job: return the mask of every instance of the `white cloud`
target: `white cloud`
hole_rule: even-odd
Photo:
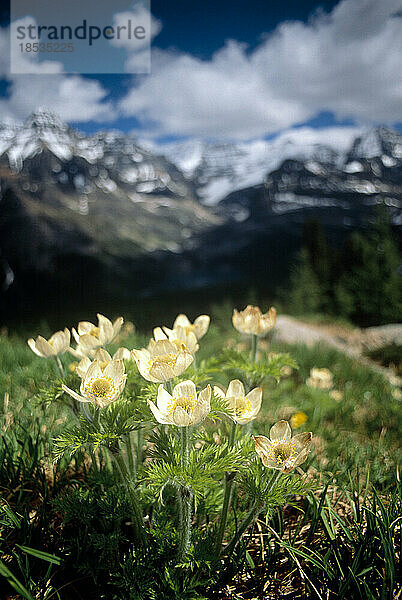
[[[116,112],[111,102],[106,101],[107,92],[98,81],[87,79],[78,75],[69,76],[63,73],[61,63],[46,61],[35,64],[36,74],[28,75],[9,74],[9,47],[8,30],[0,27],[0,78],[6,79],[9,85],[7,96],[0,99],[0,121],[18,121],[25,118],[40,106],[56,113],[65,121],[85,122],[91,120],[102,122],[116,118]]]
[[[110,44],[117,47],[124,48],[127,54],[123,70],[127,73],[150,73],[151,67],[151,56],[150,47],[152,39],[162,30],[162,22],[151,15],[149,0],[142,0],[142,2],[137,2],[130,11],[120,12],[115,14],[113,24],[115,31],[119,31],[119,27],[123,27],[122,31],[124,32],[127,25],[130,21],[134,24],[133,27],[141,26],[144,30],[144,37],[140,39],[132,38],[128,39],[125,35],[110,40]]]
[[[308,23],[296,22],[284,22],[252,52],[236,41],[230,41],[209,60],[204,61],[188,54],[154,50],[151,74],[135,84],[119,105],[125,115],[135,115],[145,127],[153,128],[154,135],[187,135],[205,137],[250,139],[268,134],[307,120],[321,111],[331,111],[339,118],[351,117],[361,123],[378,122],[390,123],[402,120],[402,18],[395,15],[400,7],[400,0],[342,0],[330,14],[318,13]]]

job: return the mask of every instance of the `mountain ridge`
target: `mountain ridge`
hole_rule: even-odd
[[[167,156],[147,148],[132,136],[115,131],[102,131],[86,137],[45,111],[36,111],[22,126],[0,126],[0,265],[3,290],[0,302],[5,310],[14,304],[22,307],[24,296],[41,286],[38,303],[61,302],[60,297],[73,289],[78,304],[87,295],[100,295],[103,286],[109,298],[123,294],[152,295],[155,291],[188,289],[235,282],[253,285],[265,279],[275,286],[289,267],[300,242],[303,223],[306,219],[317,218],[322,221],[334,243],[340,244],[350,230],[364,227],[376,204],[386,203],[395,226],[402,226],[402,136],[393,130],[379,128],[333,139],[330,144],[316,143],[317,138],[308,138],[304,146],[300,138],[284,137],[271,141],[256,141],[251,144],[227,144],[187,143],[187,157],[171,148]],[[55,297],[49,290],[53,287],[58,291]],[[85,289],[85,281],[90,282],[91,290]]]

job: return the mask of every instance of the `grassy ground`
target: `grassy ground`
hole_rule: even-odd
[[[78,454],[73,461],[63,460],[55,465],[52,459],[53,440],[71,418],[62,398],[55,398],[56,363],[35,357],[22,338],[0,336],[0,424],[2,439],[0,450],[0,489],[2,500],[0,515],[0,575],[11,584],[0,597],[84,599],[197,598],[393,598],[398,588],[396,567],[400,552],[401,499],[398,466],[401,456],[401,401],[397,391],[377,373],[334,351],[323,347],[307,348],[303,346],[275,347],[262,343],[262,352],[290,352],[298,364],[299,369],[287,370],[279,385],[270,380],[264,391],[263,408],[252,426],[251,432],[267,435],[271,424],[280,419],[289,419],[297,431],[313,431],[314,449],[304,467],[316,484],[316,491],[305,499],[297,498],[269,520],[260,520],[230,564],[224,565],[220,575],[210,574],[209,581],[194,581],[192,572],[177,584],[167,572],[159,589],[148,594],[138,583],[144,576],[144,566],[129,547],[125,521],[125,500],[117,492],[106,471],[94,466],[86,454]],[[224,346],[241,348],[244,341],[231,327],[227,307],[215,310],[214,324],[202,342],[197,361],[210,357]],[[328,368],[333,377],[329,390],[319,389],[306,383],[313,367]],[[129,348],[142,346],[147,336],[131,334],[119,343]],[[166,545],[169,540],[169,531],[165,528],[160,535]],[[66,354],[62,358],[66,369],[73,359]],[[158,556],[150,570],[159,568]]]

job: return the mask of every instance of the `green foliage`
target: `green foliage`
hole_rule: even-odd
[[[393,239],[389,220],[385,209],[378,208],[376,220],[366,235],[354,233],[348,241],[338,262],[342,267],[338,278],[336,291],[339,310],[348,317],[362,325],[370,325],[388,323],[399,319],[402,306],[402,283],[398,268],[400,264],[400,256],[397,245]]]
[[[245,467],[246,459],[243,449],[239,444],[230,449],[228,443],[218,445],[212,443],[203,445],[199,448],[193,448],[190,452],[188,465],[182,466],[180,447],[177,436],[163,432],[155,434],[151,437],[154,448],[150,456],[155,459],[150,463],[145,472],[145,478],[150,489],[155,491],[160,500],[163,501],[163,492],[166,486],[170,485],[177,489],[181,487],[190,488],[194,495],[197,504],[204,498],[210,487],[214,482],[214,477],[221,476],[226,472],[237,472]]]
[[[297,365],[294,359],[287,353],[272,353],[263,356],[259,362],[251,362],[248,353],[242,352],[232,349],[227,349],[210,362],[210,368],[214,367],[217,371],[226,372],[228,377],[232,378],[237,377],[243,380],[250,387],[262,384],[267,378],[272,377],[278,382],[281,380],[283,367],[288,367],[297,369]]]
[[[316,486],[313,482],[309,481],[304,477],[292,474],[283,474],[278,471],[267,469],[262,463],[260,459],[251,461],[246,472],[242,478],[242,483],[245,491],[252,501],[256,501],[264,505],[264,511],[269,519],[272,515],[275,508],[287,504],[291,504],[292,498],[297,495],[305,495],[312,491]]]
[[[285,303],[293,314],[309,314],[320,311],[342,316],[364,326],[396,322],[400,317],[402,305],[402,279],[398,270],[401,260],[400,253],[393,237],[389,218],[385,207],[377,207],[375,222],[370,224],[365,234],[353,232],[340,251],[331,249],[326,240],[322,229],[318,223],[306,224],[303,246],[290,279],[289,289],[286,293]]]
[[[296,260],[296,264],[291,274],[289,288],[286,292],[282,293],[283,299],[286,305],[292,314],[298,315],[303,314],[310,314],[321,311],[324,303],[323,296],[323,289],[320,281],[314,271],[311,264],[309,255],[306,249],[302,249],[299,254]]]
[[[396,585],[397,545],[400,533],[401,496],[396,484],[396,466],[400,453],[400,407],[391,386],[381,375],[334,351],[322,347],[266,346],[259,361],[251,364],[248,353],[222,349],[230,335],[232,347],[240,337],[228,327],[226,309],[218,328],[213,325],[202,343],[196,365],[171,383],[192,379],[200,390],[208,384],[227,385],[231,378],[240,378],[248,389],[261,384],[265,393],[261,411],[253,424],[238,426],[232,439],[230,412],[222,399],[212,396],[210,418],[192,430],[188,460],[184,460],[179,428],[156,424],[146,402],[156,399],[158,385],[143,381],[133,363],[127,362],[128,381],[122,398],[100,412],[91,405],[72,405],[61,389],[61,381],[53,362],[36,358],[23,341],[0,338],[0,379],[10,400],[1,399],[0,484],[4,498],[0,504],[0,573],[10,595],[15,591],[25,598],[69,598],[76,595],[117,600],[222,598],[226,584],[236,588],[233,597],[273,597],[290,592],[284,587],[294,581],[293,597],[325,597],[328,593],[335,598],[391,598]],[[315,446],[302,470],[308,470],[308,479],[294,472],[284,476],[265,468],[256,456],[251,433],[266,434],[274,421],[290,417],[301,410],[308,418],[298,431],[313,430]],[[183,559],[178,558],[181,518],[178,500],[185,492],[193,510],[189,551]],[[331,390],[314,389],[306,384],[311,367],[329,367],[342,401],[331,396]],[[226,482],[231,482],[231,499],[222,546],[230,549],[230,557],[217,555],[216,535],[221,521]],[[140,526],[144,528],[146,543],[140,547],[134,540],[133,496],[137,501]],[[121,454],[122,468],[108,462],[104,447]],[[77,390],[79,379],[66,369],[64,383]],[[118,478],[122,471],[128,479],[124,486]],[[360,470],[353,479],[350,474],[357,465]],[[72,359],[61,357],[65,368]],[[136,337],[128,346],[141,345]]]

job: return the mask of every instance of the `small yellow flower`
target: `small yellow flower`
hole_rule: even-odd
[[[291,427],[295,429],[301,427],[307,420],[307,416],[304,412],[300,411],[301,412],[298,412],[293,415],[292,416],[290,420]]]
[[[144,348],[140,350],[133,349],[131,353],[137,365],[139,371],[144,378],[149,381],[158,383],[165,382],[173,378],[182,374],[194,360],[192,355],[183,349],[178,350],[176,345],[168,340],[151,341],[147,349]]]
[[[176,329],[170,329],[166,327],[162,328],[158,327],[153,330],[154,341],[168,340],[176,346],[178,350],[183,350],[194,355],[199,348],[196,336],[193,331],[187,331],[187,329],[179,325]]]
[[[103,370],[98,360],[94,360],[82,378],[80,389],[80,395],[63,384],[62,386],[63,390],[75,399],[81,402],[89,402],[94,404],[100,408],[104,408],[117,399],[122,392],[125,386],[127,376],[124,372],[124,365],[122,360],[111,360]]]
[[[73,327],[72,331],[74,338],[77,343],[77,349],[71,352],[75,355],[81,354],[81,357],[93,354],[96,349],[110,343],[118,334],[123,324],[123,318],[119,317],[112,323],[109,319],[98,313],[98,324],[97,326],[87,321],[83,321],[78,324],[77,331]]]
[[[210,321],[210,317],[207,315],[199,315],[192,324],[185,314],[179,314],[176,318],[173,325],[173,329],[177,329],[179,327],[183,327],[187,333],[193,332],[198,340],[199,339],[202,338],[206,333],[209,327]]]
[[[244,310],[239,312],[235,308],[234,310],[232,318],[233,325],[240,333],[251,334],[259,336],[264,336],[275,326],[276,320],[276,309],[272,306],[267,313],[263,314],[262,313],[259,307],[248,305]]]
[[[262,401],[262,388],[255,388],[246,395],[242,382],[238,380],[234,380],[230,382],[226,392],[221,388],[217,386],[213,387],[214,394],[224,400],[232,414],[232,420],[239,424],[245,424],[253,420],[257,415],[260,410]]]
[[[36,340],[30,338],[27,342],[32,351],[39,356],[46,358],[58,356],[66,352],[70,343],[70,332],[66,327],[63,331],[58,331],[55,333],[47,340],[41,336],[38,336]]]
[[[210,411],[211,389],[209,385],[197,395],[195,384],[189,380],[180,383],[174,387],[172,395],[166,391],[162,385],[159,386],[156,405],[151,401],[148,402],[150,408],[158,422],[164,424],[170,424],[182,427],[197,424],[204,420]]]
[[[301,433],[292,437],[291,429],[287,421],[281,420],[271,427],[270,434],[270,439],[264,436],[253,436],[255,443],[255,448],[263,463],[267,467],[276,469],[286,473],[303,463],[307,458],[310,448],[312,437],[312,433]]]
[[[325,368],[315,368],[315,367],[310,370],[310,377],[306,380],[306,384],[310,387],[313,387],[318,389],[327,390],[331,389],[333,386],[333,377],[332,372]]]

